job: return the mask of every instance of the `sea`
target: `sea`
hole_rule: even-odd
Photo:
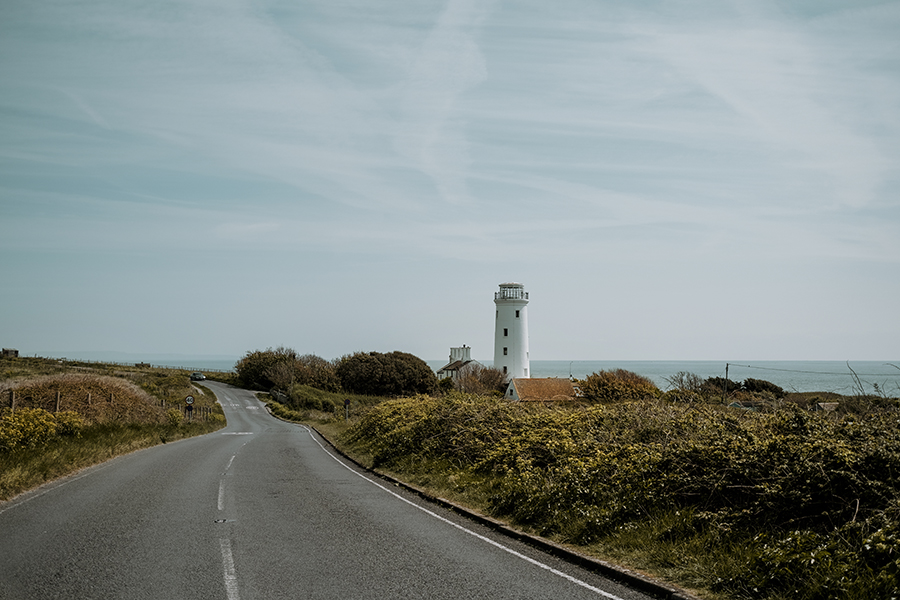
[[[662,390],[672,389],[670,381],[677,373],[692,373],[702,378],[715,377],[726,377],[732,381],[739,382],[749,378],[769,381],[789,392],[832,392],[847,395],[859,393],[861,385],[864,393],[876,393],[875,387],[894,397],[900,396],[900,361],[734,361],[643,361],[531,360],[530,365],[532,377],[553,377],[583,379],[589,375],[604,370],[624,369],[649,378]],[[427,361],[432,368],[438,370],[448,362],[444,361]],[[492,362],[481,362],[486,366],[491,366]]]
[[[553,377],[582,379],[589,375],[603,370],[624,369],[649,378],[662,390],[671,389],[670,379],[682,372],[694,374],[702,378],[727,376],[732,381],[739,382],[749,378],[769,381],[789,392],[832,392],[847,395],[863,392],[876,393],[876,387],[893,397],[900,396],[900,360],[868,361],[695,361],[573,360],[531,360],[530,365],[532,377]],[[148,355],[113,353],[45,353],[38,356],[128,364],[143,362],[158,366],[181,368],[192,371],[231,372],[240,357],[217,355],[206,356],[180,355]],[[448,363],[447,359],[425,361],[435,372]],[[493,361],[478,361],[490,367]]]

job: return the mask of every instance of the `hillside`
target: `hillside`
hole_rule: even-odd
[[[38,358],[0,358],[0,501],[67,474],[125,453],[216,430],[225,425],[225,419],[213,393],[209,389],[190,381],[188,373],[177,369],[157,369],[146,367],[72,362]],[[185,400],[188,395],[194,398],[192,418],[186,421]]]
[[[165,419],[164,401],[154,397],[130,381],[112,376],[77,373],[65,373],[53,375],[45,375],[32,378],[21,378],[0,382],[0,395],[6,402],[6,406],[12,408],[13,399],[16,408],[40,408],[52,413],[64,411],[75,411],[89,422],[97,423],[111,421],[139,423],[162,423]]]

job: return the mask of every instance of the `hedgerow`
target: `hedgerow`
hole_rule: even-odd
[[[308,412],[302,412],[294,410],[276,401],[267,401],[267,406],[272,414],[282,419],[290,421],[302,421],[308,417]]]
[[[746,558],[710,574],[704,585],[743,598],[774,598],[785,593],[797,598],[887,598],[900,593],[900,549],[897,542],[900,499],[900,416],[895,412],[827,418],[790,406],[768,414],[714,406],[646,400],[566,408],[533,407],[462,394],[439,397],[418,396],[388,401],[374,408],[348,431],[347,442],[367,448],[376,466],[392,468],[437,461],[493,480],[489,509],[493,514],[565,542],[584,545],[600,543],[640,524],[666,518],[668,525],[658,533],[659,541],[677,545],[701,535],[712,544],[738,546]]]

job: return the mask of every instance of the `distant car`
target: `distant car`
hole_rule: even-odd
[[[205,375],[203,373],[199,372],[195,372],[190,375],[190,380],[195,381],[201,381],[206,379]]]

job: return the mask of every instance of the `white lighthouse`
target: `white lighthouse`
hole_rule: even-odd
[[[495,334],[495,345],[493,367],[499,369],[508,379],[530,377],[527,310],[528,294],[521,283],[501,283],[499,292],[495,292],[496,317]]]

